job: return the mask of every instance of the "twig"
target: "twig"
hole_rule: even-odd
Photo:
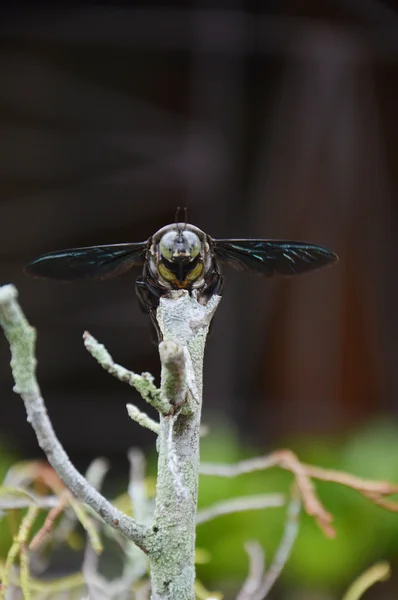
[[[207,522],[219,516],[239,512],[250,510],[258,510],[267,508],[280,507],[285,504],[285,496],[281,494],[266,494],[262,495],[257,495],[238,497],[223,501],[218,502],[207,508],[200,510],[197,515],[196,522],[197,525]]]
[[[69,490],[65,490],[58,499],[57,505],[50,510],[47,516],[43,525],[31,541],[29,546],[30,550],[36,550],[42,542],[45,537],[49,534],[52,529],[54,525],[55,520],[63,511],[65,507],[68,502],[70,494]]]
[[[109,462],[104,458],[99,458],[93,459],[86,471],[85,476],[88,482],[98,491],[101,489],[103,481],[109,469]],[[72,510],[63,513],[56,529],[53,533],[52,539],[53,543],[55,541],[59,544],[64,542],[69,536],[75,526],[77,519],[76,513]],[[115,533],[112,528],[112,533]],[[96,514],[93,510],[94,516]]]
[[[389,578],[391,573],[389,564],[385,562],[380,562],[372,566],[359,576],[352,584],[344,595],[343,600],[359,600],[363,594],[368,589],[375,583],[384,581]]]
[[[130,465],[130,471],[128,491],[132,505],[133,513],[136,517],[138,519],[144,523],[148,523],[151,516],[151,512],[150,503],[147,496],[147,492],[145,480],[145,457],[139,448],[131,448],[128,452],[128,458]]]
[[[338,483],[356,490],[376,504],[388,510],[398,511],[398,503],[383,497],[398,492],[398,485],[382,481],[381,482],[363,479],[347,473],[323,468],[301,463],[295,454],[289,450],[280,450],[263,457],[257,457],[232,464],[220,464],[200,463],[200,474],[211,476],[233,477],[243,474],[278,466],[293,473],[295,478],[298,489],[307,513],[315,518],[318,524],[327,536],[332,537],[336,534],[331,524],[332,516],[323,506],[317,496],[311,481],[311,477],[321,480]]]
[[[139,448],[131,448],[128,453],[128,457],[130,464],[130,473],[128,490],[132,506],[134,516],[145,524],[149,524],[153,515],[153,508],[147,494],[147,488],[145,480],[145,457]],[[129,590],[136,583],[141,580],[148,570],[148,558],[134,545],[128,542],[125,552],[125,558],[123,572],[121,578]]]
[[[35,505],[44,509],[51,509],[58,505],[60,499],[56,496],[39,496],[29,491],[18,488],[7,487],[0,488],[0,510],[6,510],[23,509]]]
[[[117,378],[121,381],[127,383],[138,391],[144,400],[152,406],[162,414],[169,414],[172,408],[171,404],[164,398],[162,398],[160,391],[154,384],[154,377],[149,373],[143,373],[140,375],[130,371],[118,364],[114,363],[112,357],[103,344],[99,343],[89,332],[85,331],[83,335],[84,345],[89,352],[106,371]]]
[[[254,593],[258,590],[263,578],[265,567],[265,556],[262,546],[255,540],[246,542],[245,547],[249,560],[249,573],[236,599],[237,600],[251,600]]]
[[[100,457],[92,461],[87,469],[85,476],[87,480],[96,490],[100,490],[102,486],[105,477],[109,469],[109,463],[107,459]]]
[[[297,493],[293,492],[293,496],[288,508],[286,521],[283,536],[272,563],[264,576],[263,580],[255,594],[253,595],[252,600],[262,600],[266,597],[281,573],[290,556],[291,552],[299,530],[299,516],[301,508],[301,503]]]
[[[30,579],[29,559],[28,554],[25,543],[22,543],[20,549],[20,578],[23,600],[31,600]]]
[[[127,538],[132,540],[144,550],[149,551],[151,533],[148,528],[138,523],[114,507],[76,470],[56,436],[46,410],[35,375],[36,359],[34,358],[35,332],[26,319],[17,301],[17,289],[11,285],[7,285],[0,288],[0,323],[9,342],[12,356],[11,365],[15,382],[14,390],[21,395],[28,415],[28,419],[35,431],[40,446],[45,453],[50,463],[67,486],[78,499],[87,504],[109,525],[120,530]]]
[[[21,548],[26,542],[33,524],[40,509],[36,506],[31,506],[22,521],[17,535],[8,553],[4,569],[2,580],[2,585],[0,591],[0,600],[5,600],[7,591],[10,581],[11,570],[14,562],[21,551]]]
[[[134,405],[129,403],[126,406],[128,414],[132,420],[136,421],[141,426],[148,429],[157,434],[159,433],[159,424],[151,418],[145,413],[139,409]]]
[[[236,600],[263,600],[267,595],[282,571],[290,555],[299,530],[299,516],[301,504],[298,494],[298,490],[293,487],[292,498],[288,506],[284,531],[281,542],[277,550],[273,562],[268,570],[264,575],[265,559],[263,551],[260,545],[256,541],[246,545],[246,549],[249,556],[249,574],[240,591]]]
[[[103,546],[96,527],[92,520],[87,514],[83,505],[74,498],[70,494],[68,498],[68,502],[71,507],[76,515],[77,518],[87,533],[88,537],[95,552],[99,555],[103,550]]]

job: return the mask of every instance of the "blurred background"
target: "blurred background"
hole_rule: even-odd
[[[177,3],[147,2],[48,9],[41,6],[1,8],[0,23],[0,283],[15,283],[26,315],[38,331],[38,377],[56,432],[76,465],[83,469],[98,454],[111,459],[113,489],[123,489],[127,475],[126,448],[137,444],[154,460],[153,436],[126,419],[125,403],[144,404],[136,393],[102,371],[85,350],[80,338],[85,328],[105,344],[116,361],[138,372],[149,371],[159,378],[158,349],[151,342],[148,318],[140,312],[134,293],[134,273],[110,281],[63,284],[28,279],[22,272],[24,264],[39,254],[66,247],[145,240],[160,227],[173,221],[177,205],[188,207],[189,221],[215,237],[266,237],[305,240],[327,246],[339,254],[340,265],[298,278],[269,280],[227,270],[224,297],[215,320],[206,355],[204,420],[211,432],[203,442],[203,455],[210,460],[230,460],[288,445],[305,459],[375,478],[398,480],[398,285],[397,270],[398,244],[398,13],[393,2],[373,0],[336,0],[332,4],[306,0],[230,1],[226,10],[219,3],[196,0]],[[382,558],[390,559],[398,572],[398,515],[389,515],[345,490],[329,485],[319,487],[323,501],[336,516],[337,539],[329,542],[306,517],[293,556],[273,597],[285,600],[334,600],[363,569]],[[204,582],[232,593],[247,572],[243,541],[256,534],[272,555],[282,528],[283,510],[226,517],[199,529],[198,543],[212,553],[212,561],[198,570]],[[20,400],[13,392],[7,344],[0,340],[1,439],[3,461],[41,456]],[[201,481],[201,502],[249,491],[278,490],[289,485],[290,477],[272,472],[218,485],[209,479]],[[368,594],[387,600],[398,597],[398,575]]]

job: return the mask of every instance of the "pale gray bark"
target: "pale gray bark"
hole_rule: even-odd
[[[77,498],[91,507],[105,522],[118,530],[147,554],[150,566],[153,600],[195,600],[194,588],[195,574],[195,540],[199,462],[199,448],[204,348],[211,320],[220,300],[216,295],[205,305],[200,304],[196,298],[185,291],[174,292],[160,300],[157,316],[163,339],[158,348],[162,365],[160,391],[156,388],[150,374],[137,375],[114,363],[108,351],[87,332],[84,336],[85,345],[90,352],[107,371],[136,388],[147,401],[159,411],[160,423],[150,420],[151,429],[158,434],[157,446],[159,455],[155,511],[151,525],[137,522],[114,507],[74,468],[53,429],[35,376],[35,332],[26,319],[17,301],[17,290],[11,285],[0,287],[0,323],[9,342],[12,356],[11,365],[15,382],[14,390],[23,398],[29,421],[48,460],[65,484]],[[129,404],[129,411],[137,421],[144,420],[143,425],[148,426],[149,418]]]
[[[206,339],[210,322],[220,300],[218,296],[212,298],[206,306],[202,306],[186,292],[177,292],[170,298],[161,300],[157,315],[158,322],[164,337],[160,350],[161,357],[174,347],[178,361],[163,360],[161,393],[176,409],[169,415],[160,415],[160,430],[158,440],[158,473],[156,495],[156,504],[153,527],[159,550],[150,555],[153,600],[194,600],[195,571],[194,567],[199,459],[200,422],[202,405],[203,358]],[[185,371],[186,397],[181,405],[181,378],[176,367],[177,363]],[[185,360],[179,362],[182,353]]]

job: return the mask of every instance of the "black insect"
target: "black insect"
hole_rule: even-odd
[[[96,246],[69,249],[45,254],[34,260],[25,267],[25,272],[36,277],[64,281],[71,281],[88,278],[103,279],[114,277],[136,267],[142,267],[142,275],[136,279],[136,291],[140,305],[145,312],[149,313],[158,332],[155,315],[160,297],[165,295],[171,290],[185,289],[190,292],[196,290],[199,301],[205,304],[214,293],[221,295],[223,283],[220,265],[227,264],[237,269],[258,272],[268,277],[276,275],[294,275],[320,268],[337,260],[337,255],[323,247],[302,242],[292,241],[249,239],[214,239],[195,226],[185,223],[174,223],[162,228],[144,242]]]

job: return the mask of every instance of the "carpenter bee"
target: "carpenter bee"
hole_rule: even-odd
[[[206,303],[213,294],[222,294],[223,280],[220,266],[226,264],[238,269],[256,272],[268,277],[276,275],[294,275],[320,268],[338,260],[337,255],[323,247],[303,242],[262,239],[214,239],[197,227],[188,223],[176,222],[160,229],[145,241],[137,243],[127,243],[76,248],[44,254],[31,262],[25,267],[25,272],[34,277],[64,281],[71,281],[88,278],[105,279],[119,275],[135,267],[142,268],[142,274],[136,280],[136,291],[140,307],[148,313],[159,335],[155,317],[159,299],[171,290],[184,289],[191,293],[196,290],[199,303]]]

